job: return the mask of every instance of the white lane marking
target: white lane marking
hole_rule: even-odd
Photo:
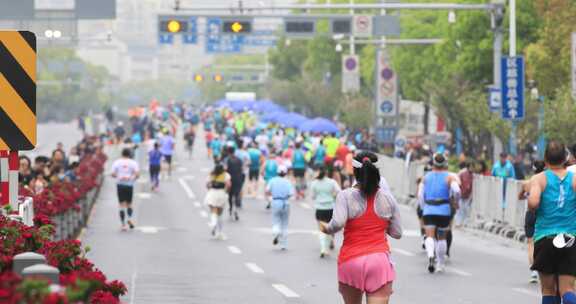
[[[402,255],[406,256],[411,257],[415,256],[415,254],[409,251],[398,248],[392,248],[392,252],[397,253],[401,255]]]
[[[195,199],[196,197],[194,193],[184,178],[179,178],[179,182],[182,187],[190,199]]]
[[[420,237],[421,235],[420,231],[418,230],[403,230],[402,236],[405,237]]]
[[[469,277],[473,275],[472,274],[465,271],[450,267],[446,267],[446,271],[450,273],[453,273],[458,275],[463,276]]]
[[[524,288],[513,288],[512,290],[520,293],[535,297],[540,297],[540,294],[537,292]]]
[[[300,296],[296,293],[290,289],[286,286],[282,284],[273,284],[272,286],[279,292],[283,295],[288,298],[299,298]]]
[[[150,199],[152,197],[151,193],[141,192],[142,193],[138,193],[137,196],[141,199]]]
[[[189,168],[183,167],[178,167],[177,170],[179,172],[186,172],[188,169]]]
[[[137,230],[143,233],[148,234],[153,234],[158,233],[160,229],[156,227],[146,226],[142,226],[144,227],[136,227]]]
[[[200,202],[194,202],[194,206],[197,208],[200,208],[202,206]]]
[[[203,211],[199,211],[201,212],[199,213],[201,217],[206,218],[208,217],[208,213],[206,211],[202,210]]]
[[[242,254],[242,252],[238,247],[234,246],[228,246],[228,249],[231,253],[236,254]]]
[[[305,209],[310,209],[312,208],[309,204],[305,203],[300,203],[300,206]]]
[[[245,263],[245,266],[250,270],[255,273],[262,274],[264,273],[263,269],[259,267],[259,266],[254,263]]]
[[[201,170],[199,171],[204,172],[209,172],[212,170],[209,168],[201,168]]]
[[[136,269],[132,275],[131,279],[130,294],[130,304],[134,304],[135,298],[136,283],[137,275],[137,271]]]

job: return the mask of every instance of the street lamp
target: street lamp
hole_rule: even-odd
[[[537,149],[539,159],[543,159],[546,142],[544,131],[544,118],[545,114],[544,103],[544,97],[540,95],[539,91],[537,87],[536,81],[532,80],[528,80],[528,86],[530,89],[530,95],[532,100],[538,101],[539,105],[538,116],[538,125],[537,123],[539,137],[538,135]]]

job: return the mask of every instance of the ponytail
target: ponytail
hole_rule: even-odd
[[[361,192],[366,196],[373,195],[377,190],[379,186],[380,180],[380,174],[378,168],[373,164],[378,161],[378,157],[374,153],[368,152],[362,152],[357,155],[354,158],[356,165],[354,169],[354,174]]]

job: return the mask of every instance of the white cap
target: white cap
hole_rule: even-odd
[[[279,165],[277,170],[278,174],[286,174],[288,172],[288,168],[287,167],[283,165]]]

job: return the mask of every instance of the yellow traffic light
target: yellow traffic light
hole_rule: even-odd
[[[231,28],[234,33],[238,33],[242,31],[243,29],[243,25],[239,22],[234,22],[231,27]]]
[[[176,20],[170,20],[167,25],[167,27],[168,31],[172,33],[176,33],[181,31],[182,27],[180,22]]]
[[[202,75],[200,74],[195,74],[194,79],[195,82],[202,82],[204,79]]]
[[[223,78],[222,75],[218,74],[214,75],[214,81],[217,82],[222,82]]]

